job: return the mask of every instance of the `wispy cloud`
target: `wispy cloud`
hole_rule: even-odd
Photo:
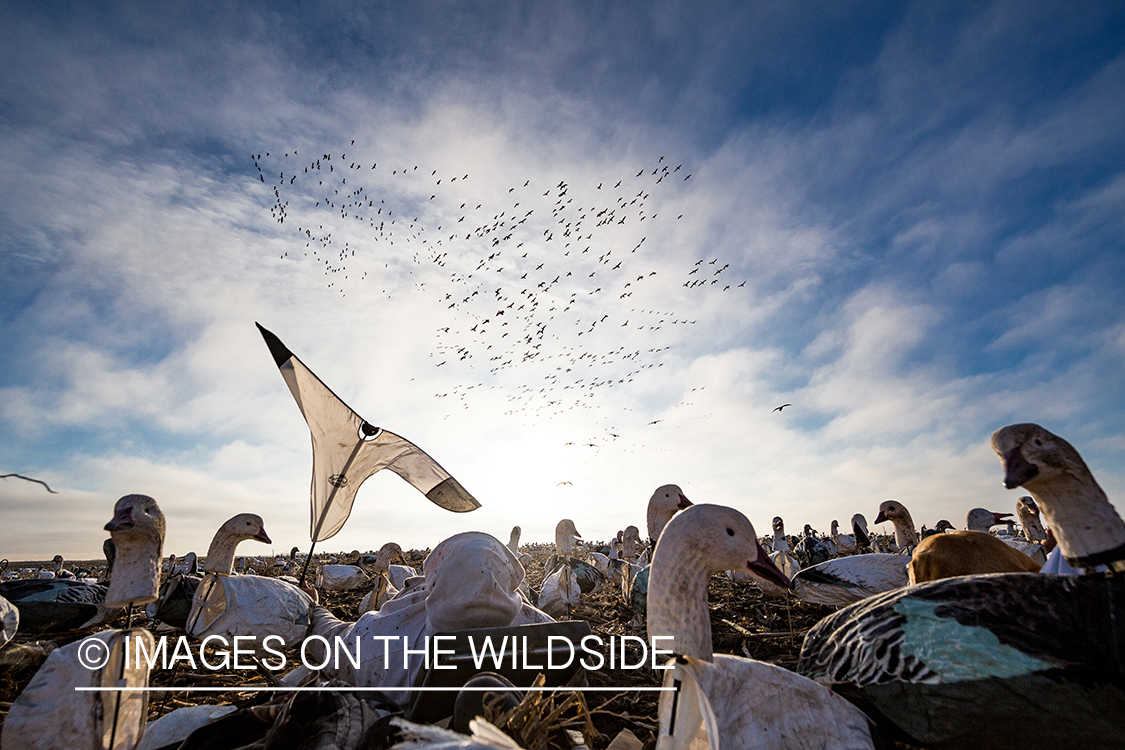
[[[1037,419],[1080,445],[1108,489],[1125,486],[1120,450],[1122,335],[1122,47],[1093,10],[852,6],[816,13],[780,4],[702,13],[669,2],[647,9],[514,6],[508,14],[437,11],[427,4],[269,14],[238,5],[203,18],[186,9],[165,20],[138,6],[117,6],[66,19],[19,12],[2,35],[5,170],[0,171],[0,341],[11,357],[0,379],[0,439],[8,471],[36,471],[63,495],[0,483],[5,555],[96,554],[113,499],[136,490],[157,496],[170,518],[169,550],[204,549],[212,530],[234,512],[259,512],[281,549],[307,540],[308,434],[252,323],[264,323],[364,417],[418,442],[485,503],[468,517],[440,512],[390,474],[370,479],[344,532],[329,545],[367,549],[391,538],[423,547],[466,527],[545,540],[564,514],[595,540],[639,520],[652,487],[677,481],[694,501],[736,504],[763,527],[777,513],[822,528],[897,496],[928,524],[984,503],[1009,506],[986,436],[1005,422]],[[833,47],[823,45],[823,27],[855,31]],[[30,530],[45,514],[62,521]]]

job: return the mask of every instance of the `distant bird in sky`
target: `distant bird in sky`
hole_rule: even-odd
[[[780,412],[781,411],[785,408],[790,406],[793,404],[787,403],[773,409],[772,411],[776,412]]]

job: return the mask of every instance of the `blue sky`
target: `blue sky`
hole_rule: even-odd
[[[0,480],[0,554],[13,558],[97,555],[114,499],[134,491],[155,496],[170,519],[167,551],[204,550],[213,530],[237,511],[261,514],[278,550],[308,543],[309,434],[253,323],[262,322],[366,419],[419,443],[483,503],[467,516],[440,511],[389,472],[368,480],[347,526],[327,549],[427,546],[468,528],[546,541],[564,515],[588,538],[603,540],[630,522],[643,527],[644,504],[655,487],[675,481],[692,500],[737,506],[763,531],[778,514],[792,531],[875,512],[884,498],[903,501],[919,525],[947,518],[960,527],[970,507],[1011,511],[1018,493],[1004,491],[987,436],[1009,422],[1037,421],[1077,445],[1112,499],[1125,491],[1125,388],[1125,4],[999,3],[432,3],[300,4],[0,4],[0,347],[0,470],[44,478],[59,494],[14,479]],[[594,222],[601,210],[615,210],[614,224]]]

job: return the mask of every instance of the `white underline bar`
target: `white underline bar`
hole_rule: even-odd
[[[629,688],[607,687],[544,687],[534,688],[473,686],[469,687],[415,687],[411,688],[389,687],[350,687],[336,686],[282,687],[260,686],[226,687],[216,686],[182,687],[79,687],[73,689],[79,692],[358,692],[414,692],[447,691],[492,692],[514,691],[521,692],[657,692],[676,691],[675,687],[637,687]]]

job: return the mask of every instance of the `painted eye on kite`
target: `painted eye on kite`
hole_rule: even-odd
[[[358,433],[361,440],[372,440],[377,438],[381,434],[382,429],[374,426],[364,421],[361,425]]]

